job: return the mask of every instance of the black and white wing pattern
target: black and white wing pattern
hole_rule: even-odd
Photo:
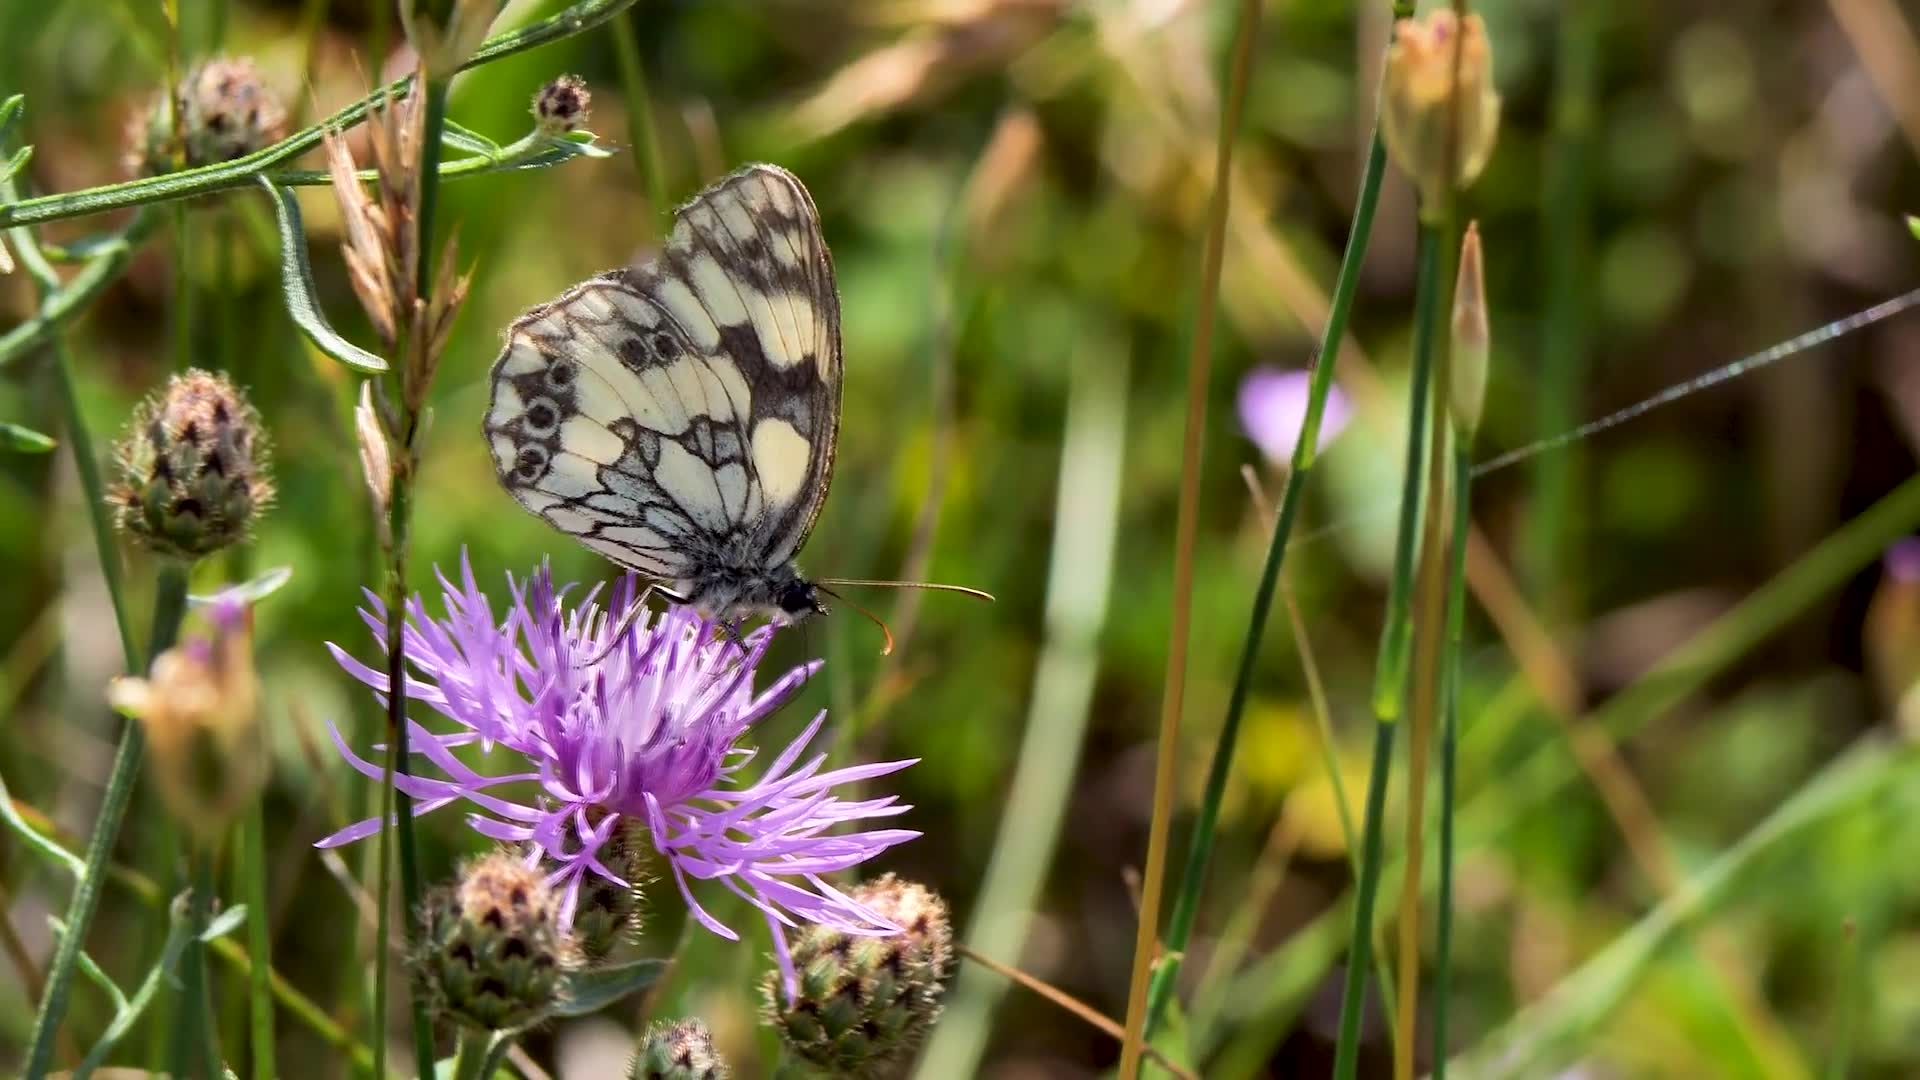
[[[841,388],[840,308],[830,260],[812,198],[792,173],[764,163],[747,167],[713,184],[680,209],[663,250],[652,261],[593,277],[516,320],[492,372],[492,398],[484,425],[500,481],[522,505],[615,562],[693,594],[715,579],[737,580],[787,567],[811,530],[827,494],[837,439]]]

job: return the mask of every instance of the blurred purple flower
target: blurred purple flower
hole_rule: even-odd
[[[920,833],[887,828],[829,836],[835,825],[904,813],[894,796],[850,803],[832,794],[833,788],[896,772],[915,762],[895,761],[821,772],[825,754],[798,759],[825,719],[824,711],[751,783],[738,776],[756,751],[736,744],[789,698],[820,665],[817,660],[787,673],[756,696],[752,677],[773,636],[768,626],[737,642],[684,606],[623,621],[639,587],[632,574],[617,583],[603,619],[594,601],[598,585],[569,613],[544,566],[524,585],[507,576],[513,604],[498,623],[463,554],[459,586],[439,575],[448,617],[434,620],[418,595],[409,602],[406,634],[407,692],[459,726],[446,735],[409,722],[409,748],[445,775],[394,777],[422,814],[463,799],[481,810],[468,816],[473,829],[496,840],[527,845],[529,862],[552,859],[562,925],[570,927],[585,874],[626,885],[598,856],[626,818],[638,822],[670,868],[693,917],[724,939],[739,938],[696,902],[686,879],[717,880],[760,910],[771,930],[783,977],[791,992],[795,976],[782,928],[798,926],[791,915],[852,934],[886,936],[900,929],[835,888],[821,876],[850,868]],[[486,754],[497,744],[524,758],[530,769],[482,776],[454,755],[453,748],[477,743]],[[339,664],[384,699],[389,677],[328,643]],[[332,847],[368,837],[380,828],[375,817],[321,839],[317,846]],[[353,753],[334,729],[334,741],[351,766],[377,781],[383,768]],[[362,620],[384,641],[384,605],[370,592]],[[536,780],[542,794],[520,801],[494,792],[498,786]]]
[[[1248,373],[1240,385],[1238,407],[1242,427],[1270,462],[1283,466],[1290,462],[1305,420],[1311,377],[1310,372],[1285,370],[1262,365]],[[1323,450],[1351,419],[1351,406],[1339,386],[1331,385],[1323,410],[1316,451]]]
[[[1883,554],[1883,566],[1886,573],[1896,581],[1908,585],[1920,583],[1920,537],[1906,537],[1892,543]]]

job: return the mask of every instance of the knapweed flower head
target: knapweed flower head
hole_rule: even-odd
[[[182,80],[171,103],[165,91],[158,93],[129,128],[126,167],[131,174],[148,176],[233,160],[276,142],[285,135],[286,112],[277,94],[266,85],[251,59],[243,57],[214,57],[194,68]],[[176,139],[172,125],[177,116],[182,134]]]
[[[578,130],[588,122],[591,94],[585,81],[578,76],[569,74],[557,77],[544,85],[534,98],[532,110],[539,131],[544,135],[555,137]]]
[[[149,759],[160,793],[171,813],[202,843],[215,844],[238,813],[250,802],[266,780],[266,754],[258,723],[259,686],[252,658],[250,608],[236,589],[213,597],[203,608],[210,633],[192,635],[154,659],[147,678],[121,677],[109,684],[108,697],[115,708],[138,720],[147,738]]]
[[[893,828],[837,833],[836,827],[908,811],[891,796],[848,802],[835,789],[898,771],[914,762],[894,761],[823,771],[824,753],[801,759],[826,718],[824,711],[752,780],[747,769],[757,754],[744,740],[819,668],[817,660],[787,673],[756,693],[753,677],[773,637],[770,626],[738,639],[683,606],[626,618],[641,594],[632,574],[617,583],[604,615],[596,603],[597,586],[570,610],[544,567],[525,583],[507,577],[511,600],[499,619],[463,557],[459,584],[441,576],[446,615],[435,619],[417,595],[408,604],[404,646],[409,668],[407,695],[439,712],[454,729],[442,734],[410,721],[408,747],[443,775],[393,777],[423,814],[459,801],[471,804],[470,825],[488,838],[524,846],[530,866],[545,859],[561,928],[571,930],[583,887],[596,878],[630,886],[610,845],[621,830],[637,825],[666,866],[695,920],[724,939],[739,939],[698,902],[692,882],[715,882],[750,902],[767,922],[787,985],[795,982],[784,930],[807,921],[856,936],[894,935],[902,928],[829,884],[824,876],[854,867],[919,833]],[[330,645],[341,666],[384,698],[388,675]],[[513,764],[498,773],[483,774],[455,753],[466,747],[489,759],[503,751]],[[381,822],[370,818],[319,841],[329,848],[375,834]],[[378,640],[384,640],[385,608],[371,593],[361,615]],[[336,729],[333,739],[352,768],[377,779],[383,768],[348,749]]]
[[[126,434],[116,448],[116,478],[107,495],[119,529],[146,549],[181,560],[194,560],[244,540],[256,518],[273,500],[266,442],[258,414],[243,394],[225,376],[191,368],[172,377],[167,387],[136,407]]]
[[[467,1026],[486,1031],[514,1030],[540,1022],[561,1001],[563,973],[573,964],[571,942],[556,924],[554,899],[543,875],[516,855],[497,850],[468,862],[457,881],[436,890],[423,901],[422,929],[412,967],[417,986],[436,1012]]]
[[[652,1025],[639,1042],[628,1070],[629,1080],[726,1080],[731,1072],[716,1052],[711,1034],[705,1024],[697,1019],[684,1019]]]
[[[1261,366],[1248,373],[1241,382],[1238,398],[1238,409],[1242,427],[1269,462],[1279,465],[1289,464],[1304,426],[1312,376],[1310,372],[1284,370],[1269,366]],[[1323,408],[1315,451],[1322,451],[1344,428],[1351,418],[1351,407],[1343,391],[1335,384],[1330,386]]]

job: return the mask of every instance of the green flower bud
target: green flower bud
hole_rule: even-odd
[[[1423,203],[1436,203],[1449,187],[1462,189],[1478,177],[1491,155],[1497,138],[1500,100],[1493,86],[1490,47],[1481,17],[1471,14],[1461,21],[1450,8],[1431,11],[1424,19],[1399,19],[1386,60],[1381,109],[1381,134],[1395,163],[1417,184]],[[1456,66],[1459,83],[1459,104],[1454,107]]]
[[[777,972],[770,974],[763,985],[765,1018],[795,1056],[834,1076],[877,1078],[889,1075],[918,1045],[936,1020],[953,959],[950,922],[944,901],[928,889],[890,874],[851,891],[852,898],[903,929],[900,934],[882,937],[851,935],[818,924],[805,928],[791,949],[799,981],[796,995],[788,1001]]]
[[[639,1043],[629,1069],[629,1080],[726,1080],[730,1071],[715,1051],[710,1033],[704,1024],[695,1018],[653,1025]]]
[[[242,541],[257,514],[270,503],[274,491],[266,468],[266,448],[256,411],[225,377],[194,369],[173,377],[165,389],[136,408],[128,433],[117,449],[118,479],[108,495],[119,528],[145,547],[161,554],[190,561]]]
[[[563,972],[570,966],[570,942],[555,928],[556,902],[539,871],[504,850],[474,859],[452,887],[439,889],[424,902],[421,950],[414,963],[415,978],[437,1011],[465,1026],[488,1031],[516,1030],[538,1022],[548,1014],[561,996]]]
[[[1471,441],[1481,421],[1488,377],[1490,337],[1480,236],[1475,222],[1469,222],[1462,242],[1452,313],[1450,408],[1457,432],[1463,440]]]
[[[584,80],[574,75],[563,75],[547,83],[536,95],[533,104],[533,114],[540,133],[549,136],[559,136],[579,129],[587,123],[592,96]]]
[[[286,113],[277,94],[265,85],[250,58],[214,57],[193,68],[183,79],[170,106],[166,93],[157,94],[128,132],[127,169],[135,175],[152,175],[233,160],[278,141],[285,135]],[[176,113],[181,123],[181,136],[176,140],[172,125]],[[185,157],[183,162],[176,162],[176,150]]]

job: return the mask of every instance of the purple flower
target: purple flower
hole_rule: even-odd
[[[684,607],[624,620],[639,584],[631,574],[616,585],[604,617],[594,603],[598,586],[568,612],[544,565],[524,586],[507,576],[513,601],[503,621],[497,621],[464,556],[458,587],[441,575],[447,618],[433,619],[418,596],[409,601],[405,640],[408,696],[433,708],[458,727],[446,735],[409,722],[409,748],[444,775],[394,777],[422,814],[463,799],[477,808],[468,823],[486,837],[527,846],[529,862],[550,859],[562,926],[570,926],[584,877],[591,873],[626,886],[598,855],[626,819],[638,823],[669,866],[693,917],[722,938],[739,939],[695,900],[687,879],[716,880],[754,905],[766,919],[789,993],[795,978],[782,928],[798,926],[792,916],[854,934],[884,936],[900,929],[833,887],[821,876],[853,867],[920,833],[897,829],[831,834],[835,825],[904,813],[894,797],[849,802],[833,794],[834,788],[895,772],[915,763],[909,759],[822,772],[825,754],[799,759],[825,720],[824,711],[751,782],[740,775],[757,751],[738,745],[750,730],[787,700],[821,664],[807,663],[754,694],[753,675],[773,636],[770,626],[737,641]],[[477,744],[484,756],[500,746],[514,754],[514,768],[485,776],[455,756],[454,748]],[[328,644],[339,664],[384,699],[388,676]],[[378,818],[356,823],[318,842],[322,848],[345,844],[378,832]],[[383,768],[353,753],[334,729],[335,744],[352,767],[378,780]],[[385,606],[370,593],[361,617],[383,642]],[[500,788],[537,782],[537,793],[514,799]]]
[[[1254,368],[1243,380],[1239,389],[1238,406],[1242,427],[1270,462],[1282,465],[1290,462],[1305,420],[1311,377],[1309,372],[1283,370],[1269,366]],[[1351,419],[1351,407],[1339,385],[1331,385],[1323,409],[1316,451],[1323,450]]]
[[[1910,585],[1920,581],[1920,538],[1906,537],[1892,543],[1884,552],[1883,567],[1888,575],[1902,584]]]

